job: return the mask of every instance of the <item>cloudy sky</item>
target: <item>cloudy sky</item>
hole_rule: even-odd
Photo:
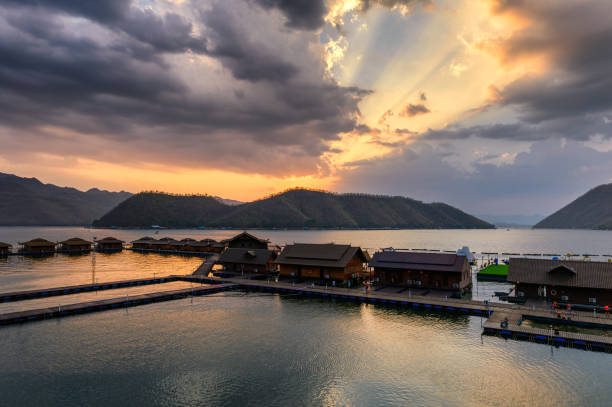
[[[612,13],[608,0],[586,1],[562,0],[109,0],[94,2],[79,0],[0,0],[0,171],[86,189],[91,187],[135,191],[151,189],[182,193],[207,193],[245,201],[290,187],[301,186],[333,190],[403,195],[426,201],[444,201],[476,214],[549,214],[597,184],[612,182]]]

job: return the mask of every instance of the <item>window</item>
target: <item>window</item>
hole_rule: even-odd
[[[420,280],[415,280],[415,284],[418,286],[422,286],[420,285],[422,284]]]
[[[597,302],[597,299],[593,297],[588,299],[589,303],[594,304],[598,303]]]
[[[523,297],[525,296],[525,292],[521,291],[519,291],[518,294],[519,297]]]
[[[453,283],[452,286],[453,289],[457,289],[459,288],[459,284],[457,283]]]
[[[564,301],[568,301],[568,296],[564,296],[566,295],[562,296],[561,295],[561,300]]]

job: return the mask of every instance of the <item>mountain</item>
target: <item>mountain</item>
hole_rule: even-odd
[[[381,196],[361,194],[340,194],[300,189],[295,189],[252,202],[232,206],[223,204],[213,197],[205,196],[180,196],[157,193],[144,193],[135,195],[119,205],[93,224],[99,227],[129,227],[158,225],[170,227],[195,227],[199,226],[214,227],[249,228],[449,228],[493,228],[490,224],[443,203],[433,203],[429,204],[403,197]]]
[[[44,184],[35,178],[24,178],[9,174],[0,173],[0,226],[57,226],[90,225],[93,220],[101,216],[118,204],[133,195],[127,192],[109,192],[93,188],[85,192],[72,188],[60,187],[50,184]]]
[[[234,206],[239,205],[245,203],[240,201],[229,199],[228,199],[216,196],[213,196],[215,199],[222,203],[230,206]]]
[[[225,215],[232,209],[232,205],[227,205],[219,201],[216,197],[196,195],[174,195],[156,192],[141,192],[122,202],[109,212],[93,223],[94,226],[101,227],[117,226],[122,227],[149,227],[156,225],[177,228],[185,228],[201,226],[210,224],[211,220]]]
[[[612,229],[612,184],[604,184],[592,189],[572,202],[535,225],[534,228],[545,228],[608,229]]]

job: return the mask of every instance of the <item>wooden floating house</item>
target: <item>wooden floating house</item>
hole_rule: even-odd
[[[539,259],[529,258],[510,258],[507,281],[515,283],[517,297],[543,299],[552,302],[566,303],[595,306],[612,305],[612,263],[605,262]]]
[[[146,236],[131,242],[132,244],[132,248],[136,249],[145,250],[149,250],[153,248],[152,243],[156,241],[156,239],[152,237]]]
[[[202,239],[199,243],[198,241],[198,245],[200,249],[195,251],[207,252],[220,253],[226,248],[226,243],[216,241],[213,239],[206,238],[208,239]]]
[[[61,242],[59,243],[61,248],[57,251],[64,253],[83,253],[88,252],[92,250],[92,242],[76,237],[74,237]]]
[[[125,242],[121,240],[117,239],[113,237],[106,237],[95,242],[96,247],[95,247],[97,251],[106,252],[115,251],[119,251],[123,250],[123,245]]]
[[[19,253],[24,254],[39,255],[52,254],[56,252],[56,244],[48,240],[41,238],[36,238],[26,242],[20,242]]]
[[[238,248],[261,249],[267,249],[269,241],[264,239],[259,238],[247,232],[243,232],[229,239],[224,240],[221,242],[226,244],[228,248]]]
[[[365,275],[364,265],[370,260],[367,254],[359,247],[329,243],[330,244],[297,244],[287,245],[276,260],[275,263],[279,265],[279,272],[281,276],[299,280],[312,280],[345,283],[351,280],[357,280]]]
[[[12,245],[7,243],[1,242],[0,243],[0,256],[8,256],[9,253],[11,248],[12,248]]]
[[[265,274],[277,271],[277,266],[274,262],[278,256],[274,250],[262,249],[236,248],[228,248],[221,254],[217,264],[223,265],[224,271],[239,273],[260,273]]]
[[[471,286],[471,279],[470,266],[466,256],[447,253],[428,253],[414,252],[382,251],[374,254],[369,266],[373,268],[375,277],[383,286],[413,287],[418,288],[463,291]]]

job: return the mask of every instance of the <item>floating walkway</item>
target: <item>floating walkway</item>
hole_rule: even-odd
[[[375,291],[365,292],[361,289],[354,289],[311,286],[302,284],[235,278],[206,277],[202,275],[186,275],[75,286],[0,294],[0,301],[19,301],[48,296],[55,296],[142,285],[178,281],[206,284],[182,289],[115,298],[33,310],[0,314],[0,325],[12,324],[138,305],[187,297],[193,295],[203,295],[221,291],[241,289],[291,294],[397,307],[419,309],[428,311],[480,316],[487,319],[483,324],[483,334],[554,345],[573,347],[589,350],[612,352],[612,338],[604,336],[582,334],[521,326],[521,321],[526,318],[557,325],[561,323],[612,330],[612,318],[600,316],[596,317],[587,312],[573,311],[571,321],[561,320],[549,310],[512,304],[490,303],[479,301],[428,296],[414,296],[403,293],[394,293]],[[501,322],[508,317],[508,325],[503,327]]]
[[[405,307],[430,311],[479,316],[488,318],[483,324],[483,334],[501,336],[507,338],[526,340],[560,346],[574,347],[589,350],[612,352],[612,338],[604,336],[582,334],[560,331],[549,330],[520,326],[520,322],[525,318],[542,321],[553,324],[563,323],[580,326],[608,329],[612,330],[612,318],[590,316],[589,313],[577,311],[573,313],[571,321],[557,319],[557,315],[543,309],[535,309],[514,304],[488,303],[481,301],[434,297],[398,295],[389,293],[373,292],[364,293],[363,290],[339,288],[329,288],[304,286],[281,282],[269,282],[258,280],[247,280],[236,278],[214,278],[212,280],[235,284],[236,289],[254,290],[328,298],[388,306]],[[183,277],[183,281],[200,282],[200,277],[192,275]],[[508,316],[508,327],[502,328],[501,321]]]
[[[167,277],[127,280],[103,283],[89,284],[44,289],[4,293],[0,293],[0,303],[56,296],[96,291],[121,288],[145,285],[166,283],[168,282],[181,281],[180,276],[167,276]]]
[[[561,330],[549,329],[545,329],[521,326],[523,315],[517,312],[509,313],[495,312],[483,325],[483,333],[487,335],[492,335],[519,340],[529,341],[558,346],[598,351],[612,352],[612,338],[604,336],[567,332]],[[502,326],[502,321],[508,317],[508,322],[507,326]]]
[[[44,308],[32,310],[0,314],[0,325],[6,325],[22,323],[52,318],[56,318],[87,313],[97,312],[106,310],[143,305],[158,302],[184,298],[190,296],[197,296],[210,294],[223,291],[235,289],[237,285],[227,284],[215,284],[217,285],[197,286],[189,288],[151,293],[138,295],[131,297],[127,296],[102,300],[79,303],[63,306]]]

